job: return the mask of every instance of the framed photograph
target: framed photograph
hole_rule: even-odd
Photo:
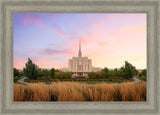
[[[18,0],[8,1],[1,0],[1,35],[1,64],[0,68],[1,84],[1,114],[110,114],[136,114],[159,114],[159,92],[158,88],[159,80],[159,40],[159,8],[160,0],[137,0],[133,1],[125,0],[119,0],[115,1],[107,0],[85,0],[81,1],[77,0],[46,0],[41,1],[33,0]]]

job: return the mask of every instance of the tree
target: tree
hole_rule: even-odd
[[[121,68],[125,74],[125,78],[128,79],[134,78],[132,77],[136,74],[136,70],[137,71],[135,67],[127,61],[125,61],[125,65],[122,67]]]
[[[14,77],[20,77],[20,75],[19,71],[15,68],[14,69]]]
[[[39,67],[37,75],[38,77],[42,77],[43,75],[41,67],[40,69]]]
[[[141,73],[141,76],[146,76],[146,69],[143,69]]]
[[[109,77],[112,76],[116,76],[116,71],[113,70],[109,70],[107,74]]]
[[[41,70],[42,73],[42,77],[48,77],[49,79],[50,75],[50,70],[44,69]]]
[[[117,76],[124,77],[125,75],[125,74],[122,69],[119,69],[117,72]]]
[[[113,70],[116,72],[119,70],[116,68]]]
[[[53,67],[50,71],[50,74],[51,78],[55,78],[55,69]]]
[[[139,73],[139,77],[142,77],[142,75],[143,74]]]
[[[55,72],[59,72],[59,70],[57,69],[55,69]]]
[[[63,73],[62,78],[65,79],[71,79],[72,73],[70,72],[61,72]]]
[[[116,75],[117,77],[118,69],[117,68],[114,69]]]
[[[39,69],[37,65],[31,62],[33,61],[29,58],[28,57],[28,61],[25,65],[25,68],[23,68],[24,73],[27,77],[31,79],[35,79],[36,80],[38,76],[38,69]]]
[[[23,71],[19,71],[19,75],[22,76],[24,76],[24,72]]]
[[[96,72],[89,72],[88,74],[90,79],[96,79],[98,75]]]
[[[107,73],[105,71],[101,71],[97,73],[97,78],[100,79],[105,79],[107,77]]]
[[[60,72],[55,72],[55,74],[54,78],[57,79],[71,79],[72,73],[73,72],[64,72],[58,71]]]
[[[106,72],[107,74],[109,70],[106,66],[102,71]]]

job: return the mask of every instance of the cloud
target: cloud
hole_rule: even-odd
[[[52,43],[48,44],[48,46],[57,46],[57,44],[55,43]]]
[[[104,67],[106,66],[114,68],[115,66],[119,67],[123,64],[125,60],[130,60],[136,67],[140,68],[144,68],[146,67],[146,63],[145,59],[146,55],[146,23],[142,23],[138,24],[130,25],[123,26],[123,27],[111,30],[108,30],[108,31],[103,28],[103,25],[98,25],[94,27],[97,28],[97,31],[94,31],[94,29],[90,28],[90,33],[86,34],[82,37],[80,38],[82,42],[82,53],[92,59],[93,65],[93,66],[97,66]],[[137,56],[142,55],[143,60],[137,61],[140,63],[136,63],[136,60],[131,59],[134,57],[139,57]],[[77,40],[78,42],[78,37]],[[78,46],[73,46],[76,47]]]
[[[65,33],[64,32],[60,27],[55,24],[53,24],[53,30],[52,28],[53,32],[54,32],[58,34],[59,36],[64,37],[65,37]]]
[[[45,26],[42,22],[38,16],[34,15],[26,15],[23,20],[23,25],[25,26],[31,23],[33,23],[37,25],[39,27],[44,27]]]
[[[103,46],[107,47],[105,46],[109,46],[109,42],[98,42],[98,45],[103,47]]]
[[[145,68],[146,66],[146,15],[136,14],[125,15],[123,14],[109,15],[93,23],[83,25],[85,29],[80,29],[77,27],[81,27],[78,22],[75,24],[76,26],[71,25],[72,31],[66,32],[69,30],[65,23],[61,27],[62,23],[58,21],[56,22],[52,20],[54,24],[48,25],[48,29],[53,33],[64,38],[60,39],[56,35],[52,41],[47,42],[47,47],[43,42],[44,46],[40,45],[41,50],[35,51],[29,51],[29,53],[25,53],[24,58],[27,54],[27,56],[36,56],[41,58],[39,59],[33,59],[39,66],[44,68],[51,67],[60,67],[64,65],[68,62],[68,59],[78,55],[79,41],[81,40],[82,56],[88,56],[91,60],[92,58],[93,66],[106,67],[104,66],[111,67],[119,67],[124,64],[124,61],[127,60],[131,61],[136,67],[141,68]],[[34,23],[38,25],[43,27],[43,24],[39,18],[35,16],[31,15],[32,16],[25,17],[24,25],[26,24]],[[40,41],[38,36],[37,43],[41,42]],[[53,20],[55,17],[53,14]],[[75,23],[73,20],[71,23]],[[80,21],[85,21],[84,19]]]
[[[52,54],[53,56],[53,54],[58,55],[68,55],[72,53],[70,50],[66,49],[61,50],[53,49],[45,49],[40,52],[43,54],[48,55]]]

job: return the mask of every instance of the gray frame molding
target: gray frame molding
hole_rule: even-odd
[[[108,113],[117,114],[125,114],[123,113],[134,114],[160,114],[159,107],[160,101],[158,97],[160,93],[158,84],[160,83],[159,79],[160,75],[160,70],[159,66],[160,54],[159,55],[160,44],[159,29],[160,25],[159,18],[160,8],[159,10],[160,0],[80,0],[19,0],[0,0],[1,9],[0,18],[0,24],[1,28],[0,35],[0,56],[1,54],[0,63],[0,82],[1,80],[0,89],[1,89],[0,94],[1,98],[0,99],[1,104],[0,105],[1,108],[0,111],[1,114],[54,114],[77,114],[75,113],[84,114],[104,114]],[[147,102],[13,102],[13,13],[147,13],[147,75]]]

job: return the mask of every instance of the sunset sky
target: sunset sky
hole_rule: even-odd
[[[81,39],[82,56],[86,56],[90,59],[92,59],[92,66],[97,67],[119,68],[123,65],[126,59],[138,69],[142,69],[146,68],[146,14],[122,14],[110,13],[98,14],[94,13],[90,14],[85,13],[75,14],[65,14],[61,13],[57,14],[42,14],[24,14],[18,13],[14,15],[14,67],[18,69],[22,69],[29,58],[41,68],[59,68],[68,67],[68,60],[74,56],[78,56],[78,46]]]

